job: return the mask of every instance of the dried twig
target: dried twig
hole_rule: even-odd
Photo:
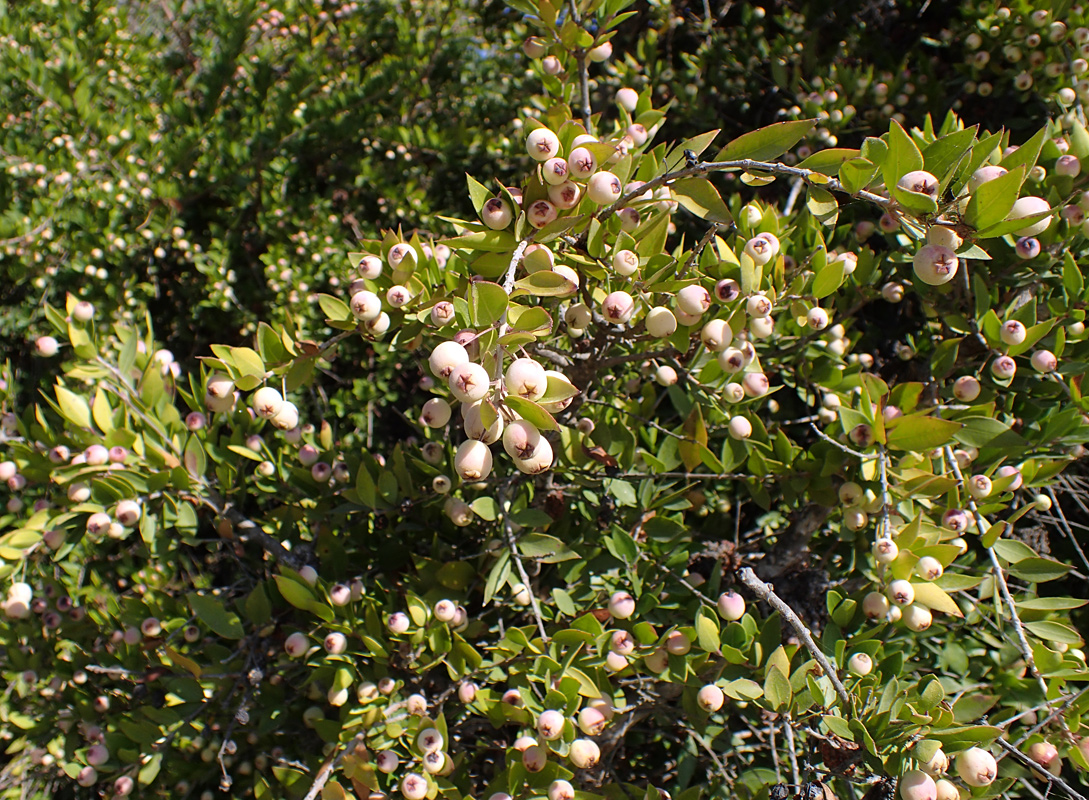
[[[1042,778],[1048,781],[1049,786],[1055,786],[1062,789],[1074,800],[1086,800],[1085,796],[1078,792],[1063,779],[1050,773],[1041,765],[1009,743],[1000,738],[995,742],[1013,758],[1023,765],[1030,768]]]
[[[758,578],[751,568],[745,567],[738,572],[739,579],[761,599],[768,603],[784,617],[798,635],[804,645],[821,667],[824,674],[829,677],[848,717],[852,716],[852,705],[848,694],[836,671],[825,655],[816,644],[809,630],[793,610],[775,594],[771,586]]]
[[[1048,692],[1047,685],[1035,664],[1031,646],[1027,639],[1026,633],[1017,613],[1015,604],[1005,579],[1005,574],[993,547],[988,547],[987,551],[996,581],[1003,599],[1009,609],[1011,619],[1022,655],[1030,672],[1038,683],[1046,700]],[[946,460],[950,465],[962,491],[966,490],[963,475],[950,446],[946,446],[943,450]],[[968,506],[972,514],[978,531],[982,537],[988,527],[974,500],[966,491]]]
[[[315,800],[319,795],[326,784],[347,753],[354,749],[359,744],[365,743],[366,734],[358,734],[345,748],[339,749],[327,759],[318,772],[313,783],[303,800]]]
[[[542,639],[546,644],[549,640],[537,598],[531,587],[531,580],[526,571],[522,562],[522,556],[518,550],[510,517],[510,503],[506,490],[509,484],[498,487],[497,498],[501,507],[503,529],[510,553],[523,584],[530,596],[531,607]]]

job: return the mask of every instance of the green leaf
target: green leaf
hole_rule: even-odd
[[[499,507],[497,501],[493,498],[489,496],[483,496],[475,499],[470,505],[475,514],[485,520],[491,522],[495,521],[499,516]]]
[[[1071,627],[1054,621],[1047,620],[1045,621],[1027,622],[1023,625],[1035,635],[1047,642],[1061,643],[1077,647],[1083,643],[1082,637]]]
[[[92,418],[91,411],[86,399],[62,386],[58,385],[56,389],[56,396],[62,415],[70,422],[78,427],[87,428],[92,428]]]
[[[562,296],[571,294],[576,288],[570,281],[561,274],[548,270],[543,270],[534,273],[516,282],[511,297],[526,295],[535,296]]]
[[[288,603],[297,608],[311,612],[326,621],[332,621],[335,617],[330,607],[318,601],[311,588],[285,575],[275,575],[274,579],[280,593]]]
[[[860,151],[856,149],[844,148],[829,148],[829,149],[817,151],[798,164],[798,168],[807,169],[832,177],[836,176],[842,169],[843,164],[859,157]]]
[[[446,245],[453,249],[481,250],[495,252],[509,252],[514,250],[517,244],[515,237],[511,232],[504,230],[495,231],[491,230],[481,230],[466,233],[454,238],[443,240]]]
[[[807,207],[812,215],[825,224],[834,224],[834,219],[838,214],[839,205],[834,195],[822,188],[810,185],[807,192]]]
[[[760,161],[768,161],[782,155],[805,137],[814,127],[818,120],[808,119],[777,123],[745,134],[731,141],[715,157],[714,161],[731,161],[749,159]]]
[[[938,139],[926,147],[923,153],[925,169],[939,179],[941,191],[943,192],[955,173],[958,166],[971,152],[978,129],[978,125],[951,133]]]
[[[241,639],[244,633],[244,629],[237,615],[228,611],[219,599],[210,595],[201,595],[194,592],[187,594],[187,599],[194,614],[210,629],[217,634],[228,639]]]
[[[696,176],[677,181],[672,186],[673,191],[680,205],[700,218],[715,222],[727,224],[733,221],[729,211],[718,192],[707,178]]]
[[[957,604],[947,592],[935,584],[927,582],[915,582],[914,586],[915,590],[915,601],[928,608],[948,614],[955,617],[963,617],[963,614]]]
[[[1009,213],[1018,197],[1020,186],[1024,179],[1024,166],[1009,172],[983,184],[973,193],[967,207],[964,218],[967,223],[979,230],[987,229],[1004,220]]]
[[[1047,136],[1047,128],[1043,127],[1036,134],[1001,161],[999,165],[1011,172],[1020,166],[1025,166],[1026,173],[1035,166]]]
[[[478,281],[470,284],[468,296],[471,324],[480,328],[489,327],[499,321],[507,309],[508,298],[506,293],[499,284],[488,282]]]
[[[1059,579],[1070,572],[1072,566],[1055,560],[1039,557],[1041,558],[1027,558],[1013,565],[1009,569],[1010,574],[1027,581],[1041,583]]]
[[[747,701],[759,699],[763,694],[763,690],[757,682],[744,678],[738,678],[728,683],[721,687],[726,695],[735,700],[742,701]]]
[[[883,175],[886,187],[891,190],[895,186],[902,176],[912,171],[922,169],[924,164],[923,157],[914,141],[896,120],[891,120],[888,138],[888,151],[883,167]]]
[[[1017,608],[1020,610],[1046,611],[1065,610],[1079,608],[1089,603],[1087,600],[1064,597],[1048,597],[1044,598],[1035,598],[1027,600],[1017,601]]]
[[[696,622],[697,641],[700,648],[711,653],[717,652],[721,647],[719,622],[716,615],[705,607],[701,607],[697,615]]]
[[[1072,300],[1081,300],[1084,290],[1084,277],[1069,250],[1064,254],[1064,261],[1062,271],[1062,279],[1064,288],[1068,296]]]
[[[560,427],[551,414],[535,402],[513,395],[509,395],[504,398],[504,403],[524,419],[543,431],[556,431]]]
[[[827,263],[817,271],[813,284],[812,291],[815,298],[820,299],[832,294],[842,285],[845,275],[846,262],[838,259]]]
[[[845,190],[852,194],[856,193],[864,189],[872,181],[877,170],[876,165],[864,158],[854,158],[840,165],[839,174],[839,179]]]
[[[911,415],[898,418],[894,427],[887,428],[887,444],[892,449],[922,452],[948,443],[962,426],[961,423],[929,416],[917,416]]]
[[[778,667],[770,667],[767,671],[763,688],[763,692],[770,705],[772,710],[779,711],[788,707],[792,698],[792,690],[788,679]]]
[[[319,305],[326,318],[330,320],[341,321],[351,321],[353,318],[349,305],[339,298],[328,294],[319,294],[318,299]]]
[[[985,447],[1018,448],[1024,448],[1028,446],[1028,442],[1018,434],[1012,431],[1009,425],[993,418],[980,416],[973,416],[959,418],[962,428],[954,434],[955,440],[967,446],[980,448]]]
[[[466,173],[466,178],[470,197],[475,211],[479,214],[485,203],[492,197],[492,193],[483,185],[474,179],[470,174]]]

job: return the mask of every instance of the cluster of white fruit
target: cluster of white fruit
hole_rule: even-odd
[[[960,800],[960,790],[954,783],[942,777],[950,767],[949,757],[939,748],[925,763],[920,764],[920,769],[910,770],[899,778],[899,792],[902,800]],[[997,761],[991,753],[981,747],[973,747],[955,755],[955,769],[962,781],[970,787],[986,787],[993,783],[998,774]]]
[[[460,403],[464,431],[468,439],[459,446],[454,461],[454,469],[463,481],[485,480],[491,473],[493,461],[489,445],[501,439],[504,449],[521,472],[533,475],[549,469],[554,461],[553,447],[533,423],[520,417],[503,399],[509,395],[536,403],[550,413],[561,411],[571,403],[569,397],[551,402],[543,402],[551,381],[568,387],[573,397],[573,387],[562,373],[544,368],[539,362],[527,357],[512,359],[501,379],[493,380],[484,366],[471,360],[469,350],[455,339],[436,345],[429,358],[429,368],[435,377],[445,381],[451,395]],[[426,401],[419,422],[431,428],[443,428],[450,422],[453,412],[452,404],[444,398],[437,397]],[[498,361],[501,357],[498,351],[488,356]],[[439,488],[449,490],[444,481]]]
[[[913,256],[914,275],[923,283],[933,286],[946,284],[956,276],[960,263],[957,253],[964,241],[953,228],[951,219],[939,217],[936,223],[926,228],[926,242]],[[1045,231],[1051,224],[1050,204],[1042,198],[1034,196],[1023,196],[1015,201],[1007,217],[1009,221],[1029,219],[1025,226],[1014,233],[1018,237],[1031,238]],[[940,183],[934,175],[923,170],[914,170],[902,176],[896,185],[900,190],[927,196],[936,201],[939,197]],[[984,184],[1006,174],[1008,170],[999,166],[990,165],[978,168],[968,181],[963,203]],[[1023,253],[1032,252],[1033,246],[1027,243],[1021,247]],[[1039,243],[1035,242],[1035,253],[1039,253]]]

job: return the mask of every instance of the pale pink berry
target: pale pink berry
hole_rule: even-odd
[[[557,208],[552,202],[544,200],[538,200],[528,207],[527,218],[530,224],[535,228],[539,229],[544,227],[552,222],[557,218],[558,214]]]
[[[741,619],[745,613],[746,605],[743,597],[739,594],[733,591],[721,593],[716,602],[718,614],[724,619],[728,621],[736,621]]]
[[[639,257],[633,251],[624,249],[616,252],[613,257],[612,262],[613,270],[619,275],[626,277],[635,273],[639,267]]]
[[[1055,745],[1045,741],[1041,741],[1035,743],[1028,748],[1028,756],[1046,768],[1050,766],[1058,756],[1058,751]]]
[[[561,779],[556,779],[550,784],[547,795],[549,800],[573,800],[575,793],[573,785],[568,781]]]
[[[557,157],[553,157],[542,163],[542,176],[545,182],[551,186],[556,186],[565,183],[569,178],[569,172],[568,163],[565,159]]]
[[[887,597],[879,592],[870,592],[864,597],[863,604],[863,610],[868,619],[877,619],[884,618],[889,611],[890,605]]]
[[[1057,369],[1058,364],[1056,356],[1051,352],[1047,350],[1037,350],[1031,357],[1031,364],[1036,371],[1043,374],[1053,372]]]
[[[35,345],[36,353],[43,357],[51,357],[57,354],[59,350],[59,342],[55,337],[49,336],[40,336],[35,341]]]
[[[997,776],[997,766],[996,759],[987,751],[978,747],[973,747],[956,755],[955,762],[957,773],[965,783],[975,787],[982,787],[990,785]]]
[[[916,603],[912,603],[902,608],[902,619],[906,627],[911,630],[917,632],[921,632],[929,628],[934,620],[930,610]]]
[[[117,521],[126,527],[133,527],[137,522],[141,515],[141,507],[136,501],[130,500],[122,500],[117,505],[114,513]]]
[[[668,653],[675,655],[685,655],[691,650],[691,640],[680,631],[672,631],[665,639],[664,646]]]
[[[1008,345],[1018,345],[1025,341],[1027,334],[1027,330],[1022,322],[1016,320],[1008,320],[1000,327],[1000,337],[1003,342]]]
[[[734,279],[722,279],[716,284],[714,293],[716,298],[721,302],[726,303],[735,300],[740,294],[740,286]]]
[[[455,457],[454,466],[462,480],[470,481],[485,480],[491,472],[493,462],[491,452],[488,446],[478,439],[468,439],[459,446]]]
[[[634,146],[639,147],[643,146],[649,138],[649,134],[645,126],[639,123],[633,123],[626,128],[626,135],[632,139]]]
[[[405,775],[400,784],[400,789],[405,800],[422,800],[426,797],[428,788],[427,779],[417,773],[410,773]]]
[[[373,255],[369,255],[362,258],[357,268],[357,273],[361,278],[373,280],[380,276],[383,268],[383,263],[381,259]]]
[[[522,48],[524,53],[531,58],[539,58],[545,54],[548,49],[548,45],[541,37],[535,36],[529,36],[523,43]]]
[[[527,460],[533,456],[541,440],[539,430],[531,422],[524,420],[516,420],[505,427],[502,437],[504,449],[513,458]]]
[[[514,458],[515,466],[525,474],[534,475],[542,473],[551,467],[554,459],[554,452],[552,446],[546,438],[542,437],[534,450],[533,455],[526,459]]]
[[[936,199],[938,195],[939,183],[936,177],[930,173],[923,170],[916,170],[907,173],[899,179],[897,186],[900,190],[924,194]]]
[[[385,774],[389,774],[395,771],[399,765],[400,761],[399,757],[392,750],[385,750],[379,752],[376,756],[376,765],[379,771]]]
[[[1023,480],[1021,472],[1015,467],[1011,465],[1003,465],[996,470],[995,477],[999,479],[1006,479],[1013,478],[1006,488],[1011,491],[1015,491],[1022,486]]]
[[[969,191],[974,193],[982,184],[1006,174],[1007,170],[1003,167],[991,165],[982,167],[975,171],[969,180],[968,185]]]
[[[770,385],[767,376],[761,372],[752,372],[744,375],[742,381],[742,385],[746,395],[753,398],[764,396],[769,391]]]
[[[608,606],[609,613],[616,619],[626,619],[631,617],[635,611],[635,601],[631,594],[625,591],[619,591],[612,594],[609,601]]]
[[[744,248],[744,253],[750,257],[757,266],[762,266],[768,263],[775,255],[775,248],[772,242],[763,235],[759,235],[748,240]]]
[[[1042,248],[1040,241],[1034,237],[1022,237],[1017,240],[1015,247],[1015,252],[1017,256],[1023,260],[1030,260],[1035,258],[1040,255]]]
[[[991,362],[990,369],[991,373],[996,379],[1003,380],[1012,378],[1016,373],[1016,363],[1013,358],[1006,356],[1000,356]]]
[[[578,203],[581,197],[581,189],[578,184],[568,180],[561,184],[548,187],[548,196],[550,201],[554,204],[557,209],[566,210],[574,208]]]
[[[576,147],[569,155],[566,162],[568,171],[573,178],[580,180],[585,180],[591,177],[597,168],[597,159],[590,150],[584,147]]]
[[[542,67],[546,74],[554,76],[562,72],[562,65],[559,59],[555,56],[549,55],[542,60]]]
[[[591,740],[585,739],[576,739],[571,744],[568,757],[575,767],[581,769],[586,769],[594,766],[600,761],[600,749],[596,743]]]
[[[448,377],[449,388],[456,398],[464,403],[472,403],[483,398],[488,392],[490,388],[490,379],[486,370],[481,365],[471,362],[465,362],[454,367]]]
[[[1080,173],[1081,169],[1079,160],[1076,156],[1068,154],[1063,154],[1056,160],[1055,169],[1056,174],[1066,177],[1077,177]]]
[[[953,393],[955,398],[963,402],[970,402],[974,400],[979,396],[981,388],[979,381],[974,376],[962,376],[955,381],[953,388]]]
[[[701,688],[697,694],[697,702],[701,709],[707,712],[713,713],[722,708],[725,700],[725,696],[722,690],[717,686],[713,684],[707,684]]]
[[[611,42],[607,41],[587,51],[587,57],[591,62],[598,63],[605,61],[612,55],[613,47]]]
[[[392,634],[402,634],[408,631],[410,624],[409,616],[403,612],[395,612],[389,616],[387,623],[387,627]]]
[[[910,770],[900,777],[899,784],[899,792],[902,800],[937,800],[937,790],[934,779],[921,770]]]
[[[704,345],[713,352],[722,352],[729,346],[733,338],[733,333],[725,319],[714,319],[707,322],[701,330],[700,337]]]
[[[915,595],[914,589],[910,582],[903,580],[894,580],[889,585],[887,592],[888,598],[894,603],[899,606],[906,606],[910,604],[914,601]]]
[[[935,558],[931,556],[923,556],[916,562],[915,569],[915,574],[927,581],[932,581],[936,580],[942,576],[943,572],[942,564]]]
[[[284,646],[287,654],[292,658],[297,658],[305,654],[309,646],[309,641],[305,634],[300,632],[296,632],[291,634],[286,638]]]
[[[538,717],[537,726],[538,733],[546,740],[556,740],[562,736],[565,723],[565,717],[560,711],[554,710],[546,710]]]
[[[496,230],[501,230],[507,227],[513,219],[512,211],[510,207],[502,198],[495,197],[488,200],[484,205],[481,211],[481,218],[485,225],[491,229]]]
[[[954,251],[950,248],[939,245],[927,244],[920,248],[913,258],[914,274],[924,283],[935,286],[947,283],[953,279],[957,273],[959,261]]]
[[[440,428],[445,426],[449,421],[452,414],[452,410],[449,404],[446,400],[439,398],[432,398],[424,404],[420,417],[420,422],[425,425],[432,428]]]
[[[403,263],[407,261],[409,266],[413,266],[417,263],[418,259],[417,253],[413,247],[406,243],[399,243],[390,248],[387,254],[387,262],[391,268],[395,270]]]
[[[534,744],[525,748],[522,752],[522,762],[527,772],[536,773],[544,769],[548,762],[548,749],[540,745]]]
[[[437,377],[445,379],[449,377],[455,367],[467,363],[470,359],[469,354],[465,347],[455,341],[445,341],[436,346],[429,358],[429,367],[432,373]]]
[[[520,358],[513,361],[507,368],[504,379],[505,386],[508,392],[515,395],[526,399],[535,401],[543,397],[547,389],[547,376],[544,367],[531,358]]]
[[[646,329],[649,334],[656,338],[665,338],[673,334],[677,328],[677,320],[672,311],[665,307],[655,307],[648,312],[645,321]]]
[[[703,314],[710,308],[711,302],[710,293],[700,285],[695,284],[683,288],[676,294],[676,303],[678,308],[688,314],[698,316]]]
[[[966,531],[969,525],[969,519],[967,515],[963,510],[957,509],[948,509],[942,517],[942,524],[947,529],[958,533]]]
[[[1050,204],[1042,198],[1033,196],[1025,196],[1016,200],[1006,220],[1020,220],[1041,215],[1045,215],[1040,218],[1030,222],[1025,227],[1013,232],[1016,237],[1035,236],[1047,230],[1053,217],[1047,213],[1050,209]]]
[[[848,671],[855,676],[862,677],[867,675],[872,671],[873,665],[872,659],[868,654],[860,652],[852,655],[847,664]]]
[[[742,416],[736,416],[731,418],[728,424],[728,432],[731,437],[737,440],[744,440],[749,438],[752,433],[752,424],[748,419]]]
[[[558,156],[560,151],[560,145],[559,138],[550,129],[541,127],[531,131],[526,140],[526,149],[530,156],[537,161],[544,162],[551,158]]]
[[[615,324],[622,324],[630,321],[635,309],[635,301],[629,293],[622,291],[615,291],[608,295],[602,303],[602,313],[609,322]]]
[[[592,707],[588,707],[580,710],[577,721],[579,729],[586,735],[598,735],[603,731],[607,724],[606,716],[599,709]]]
[[[587,195],[591,201],[599,205],[609,205],[619,199],[622,193],[622,184],[615,174],[607,171],[602,171],[591,175],[587,185]]]
[[[875,543],[873,549],[875,560],[881,564],[889,564],[896,560],[899,554],[899,547],[891,538],[880,538]]]
[[[326,651],[331,654],[336,655],[344,653],[347,648],[347,641],[345,635],[339,632],[332,632],[327,635],[323,641],[323,646]]]

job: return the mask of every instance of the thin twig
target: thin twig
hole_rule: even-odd
[[[831,681],[848,717],[853,716],[852,705],[848,694],[836,671],[825,655],[817,646],[809,630],[793,610],[775,594],[771,586],[758,578],[751,568],[745,567],[738,572],[739,579],[761,599],[768,603],[781,614],[796,632],[806,648],[811,654]]]
[[[822,431],[814,424],[810,423],[809,427],[822,439],[839,449],[855,457],[865,460],[872,460],[880,457],[875,454],[868,454],[862,453],[846,446],[829,436]]]
[[[318,772],[313,783],[303,800],[315,800],[321,792],[327,782],[346,754],[352,750],[359,744],[364,743],[366,739],[366,734],[358,734],[347,746],[329,757]]]
[[[1016,747],[998,737],[995,742],[1018,762],[1036,772],[1051,785],[1061,788],[1074,800],[1086,800],[1085,796],[1078,792],[1059,776],[1052,775],[1040,764],[1021,752]]]
[[[796,754],[796,747],[792,721],[789,713],[784,715],[783,726],[787,745],[787,749],[790,765],[793,785],[797,787],[801,785],[801,781]]]
[[[715,221],[705,233],[695,248],[686,260],[682,268],[677,275],[678,280],[683,279],[688,270],[694,265],[702,252],[718,232],[722,224]]]
[[[751,159],[717,162],[702,162],[665,173],[629,192],[597,214],[598,220],[604,220],[637,199],[645,193],[682,178],[703,175],[711,172],[743,170],[753,172],[767,172],[799,178],[807,182],[815,175],[820,174],[820,188],[830,191],[845,194],[887,208],[894,205],[894,201],[868,191],[851,192],[844,188],[838,179],[830,178],[814,171],[799,167],[792,167],[781,163],[756,161]]]
[[[502,513],[502,523],[509,550],[523,584],[529,594],[533,613],[543,642],[547,644],[549,640],[541,613],[537,598],[531,587],[531,580],[526,571],[522,562],[522,556],[518,550],[510,517],[510,503],[506,490],[508,485],[502,485],[498,488],[497,497]]]
[[[1027,639],[1024,628],[1019,618],[1014,601],[1008,587],[1003,570],[993,547],[987,547],[987,551],[992,565],[992,569],[1002,597],[1008,608],[1022,655],[1030,672],[1038,683],[1046,700],[1048,692],[1047,685],[1035,664],[1031,646]],[[946,460],[949,464],[960,487],[961,491],[965,491],[963,474],[950,446],[942,448]],[[974,519],[979,536],[983,536],[987,527],[975,501],[969,493],[965,492],[970,510]]]

